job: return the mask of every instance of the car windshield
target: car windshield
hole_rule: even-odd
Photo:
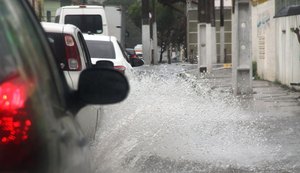
[[[65,23],[68,24],[72,24],[76,26],[84,33],[91,33],[100,34],[103,32],[102,19],[101,15],[66,15],[65,18]]]
[[[108,41],[102,41],[86,40],[87,45],[91,56],[91,58],[100,58],[111,59],[116,59],[115,52],[112,42]]]
[[[114,61],[114,69],[124,73],[130,84],[130,91],[127,99],[118,104],[95,106],[99,117],[83,116],[82,121],[88,121],[87,129],[94,132],[90,146],[95,172],[123,173],[241,173],[300,173],[300,0],[88,0],[84,1],[72,0],[54,0],[32,1],[40,20],[54,21],[55,10],[62,6],[76,5],[80,8],[86,8],[81,4],[102,6],[105,11],[111,10],[108,15],[96,16],[94,11],[86,12],[86,15],[68,14],[65,19],[58,21],[74,24],[84,32],[96,33],[106,31],[108,36],[114,36],[124,48],[134,49],[138,57],[116,62],[124,53],[117,47],[115,51],[111,42],[97,41],[103,39],[96,34],[88,34],[87,45],[92,58],[106,58],[101,67],[111,67],[110,61]],[[132,64],[145,64],[137,67]],[[61,19],[66,14],[60,13]],[[114,87],[120,86],[116,82]],[[102,27],[101,20],[105,23]]]

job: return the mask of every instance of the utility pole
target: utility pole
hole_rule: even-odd
[[[224,25],[224,0],[220,0],[220,63],[225,63],[225,54],[224,56],[225,48],[225,40]]]
[[[151,23],[152,31],[151,35],[152,45],[151,58],[152,56],[151,64],[156,65],[158,64],[158,56],[157,39],[157,31],[156,14],[156,5],[157,1],[156,0],[152,0],[152,8]]]
[[[212,2],[211,0],[198,0],[198,51],[198,68],[201,73],[204,72],[211,72],[212,68],[212,40],[211,35],[212,37],[211,30],[211,13],[210,13]]]
[[[211,6],[210,10],[211,16],[210,14],[211,18],[212,36],[211,41],[212,39],[212,60],[211,62],[212,64],[217,63],[217,55],[216,40],[216,22],[215,7],[215,1],[213,0]]]
[[[149,18],[150,13],[149,4],[149,0],[142,0],[142,39],[143,51],[143,55],[145,62],[146,65],[150,65],[151,61],[151,50],[150,29],[150,16]]]
[[[251,20],[249,16],[251,16],[251,11],[250,0],[235,0],[233,5],[234,11],[232,18],[232,50],[233,54],[232,59],[232,68],[233,90],[235,95],[242,94],[252,94],[252,68],[251,45]]]

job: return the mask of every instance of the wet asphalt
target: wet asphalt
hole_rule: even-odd
[[[148,114],[144,120],[142,115],[132,117],[124,122],[120,121],[119,128],[112,129],[117,135],[100,128],[99,137],[100,141],[109,141],[111,137],[113,142],[108,142],[108,146],[106,149],[101,142],[95,150],[99,153],[109,151],[119,151],[124,154],[126,159],[120,158],[120,161],[116,162],[115,156],[111,154],[103,155],[102,153],[100,159],[101,163],[108,157],[112,157],[113,162],[105,168],[99,168],[97,172],[124,172],[155,173],[157,172],[196,173],[202,172],[221,173],[300,173],[300,92],[276,83],[263,80],[253,80],[253,92],[248,95],[240,95],[233,97],[238,100],[241,108],[247,116],[253,116],[246,120],[241,119],[236,121],[229,118],[229,122],[221,120],[200,118],[197,122],[205,132],[198,131],[194,134],[187,134],[187,138],[193,137],[199,145],[196,149],[207,148],[213,150],[207,153],[207,157],[218,158],[220,162],[214,162],[202,155],[198,158],[194,159],[177,159],[164,155],[164,151],[154,153],[147,150],[147,145],[143,145],[143,141],[152,141],[158,133],[149,138],[143,135],[136,137],[130,133],[130,128],[134,131],[140,131],[139,124],[143,123],[152,117]],[[184,78],[196,78],[195,82],[211,87],[209,92],[233,94],[232,89],[232,68],[214,68],[210,74],[200,74],[196,64],[178,63],[172,63],[171,65],[147,66],[136,68],[142,72],[156,71],[160,69],[165,69],[171,74],[176,74]],[[167,142],[179,132],[184,132],[184,129],[190,129],[190,127],[186,127],[181,130],[173,130],[177,133],[172,134],[166,138],[167,144],[165,150],[172,147],[172,143]],[[206,139],[221,143],[219,144],[209,143],[210,146],[205,146]],[[122,169],[113,170],[112,168],[116,163],[122,165]],[[225,161],[222,164],[223,158],[232,158],[228,165]],[[120,143],[120,147],[111,147],[111,143]],[[215,139],[213,135],[224,138],[224,141]],[[110,122],[118,123],[116,115]],[[140,113],[148,109],[140,107]],[[108,124],[110,118],[106,117],[105,123]],[[163,120],[164,115],[160,121],[162,123],[170,119]],[[213,136],[206,136],[208,131]],[[170,116],[169,118],[175,117],[175,122],[177,122],[176,116]],[[123,145],[131,147],[127,150]],[[215,117],[225,118],[224,115]],[[164,131],[165,128],[161,127],[160,131]],[[230,145],[232,141],[238,143]],[[206,154],[206,152],[198,151],[202,154]],[[235,139],[242,136],[244,139]],[[157,124],[151,124],[156,128]],[[248,132],[253,134],[249,134],[249,138],[247,138]],[[178,139],[184,137],[179,135]],[[141,101],[146,102],[146,98]],[[157,112],[162,113],[155,110],[153,114]],[[191,117],[186,116],[187,120]],[[159,139],[156,143],[160,144]],[[162,79],[167,77],[163,75]],[[215,114],[209,114],[211,117]],[[130,122],[127,127],[127,121]],[[117,152],[117,156],[121,155]],[[258,137],[257,142],[255,138]],[[178,141],[180,145],[181,140]]]

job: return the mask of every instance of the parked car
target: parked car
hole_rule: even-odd
[[[91,170],[88,149],[85,138],[77,122],[75,121],[74,116],[81,108],[88,104],[106,104],[118,102],[122,100],[127,96],[128,90],[128,83],[124,75],[107,68],[92,68],[83,70],[79,78],[78,89],[71,91],[66,82],[64,74],[59,68],[51,50],[49,43],[42,28],[35,15],[28,1],[24,0],[2,0],[0,4],[0,43],[1,47],[0,52],[0,154],[0,172],[71,173],[94,172],[96,170]]]
[[[73,89],[77,89],[79,76],[84,69],[92,67],[92,65],[88,49],[86,45],[85,41],[81,32],[76,26],[68,24],[64,25],[65,24],[61,24],[42,22],[42,25],[45,31],[49,41],[52,46],[56,60],[58,61],[61,68],[64,72],[68,85]]]
[[[115,69],[124,74],[133,69],[132,68],[129,59],[126,54],[125,51],[119,43],[115,36],[110,36],[96,35],[90,34],[84,34],[84,39],[85,39],[91,56],[92,64],[96,64],[97,61],[102,60],[107,60],[113,62],[114,66]],[[135,63],[136,66],[140,66],[144,63],[140,61]]]
[[[138,57],[143,58],[143,50],[142,46],[143,48],[142,44],[137,44],[134,48],[135,51]]]
[[[131,58],[138,58],[137,54],[136,54],[134,49],[132,48],[127,48],[125,49],[127,53],[130,57]]]
[[[133,66],[135,66],[136,59],[141,59],[143,62],[144,64],[144,61],[142,57],[140,57],[136,54],[134,49],[132,48],[126,48],[125,51],[126,49],[126,53],[129,58],[130,64]]]

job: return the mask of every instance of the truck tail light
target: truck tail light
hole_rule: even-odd
[[[77,45],[73,37],[73,36],[67,34],[66,33],[64,38],[65,40],[65,47],[66,55],[67,65],[68,63],[66,70],[73,71],[81,71],[82,67],[80,56],[79,52],[77,48]]]

